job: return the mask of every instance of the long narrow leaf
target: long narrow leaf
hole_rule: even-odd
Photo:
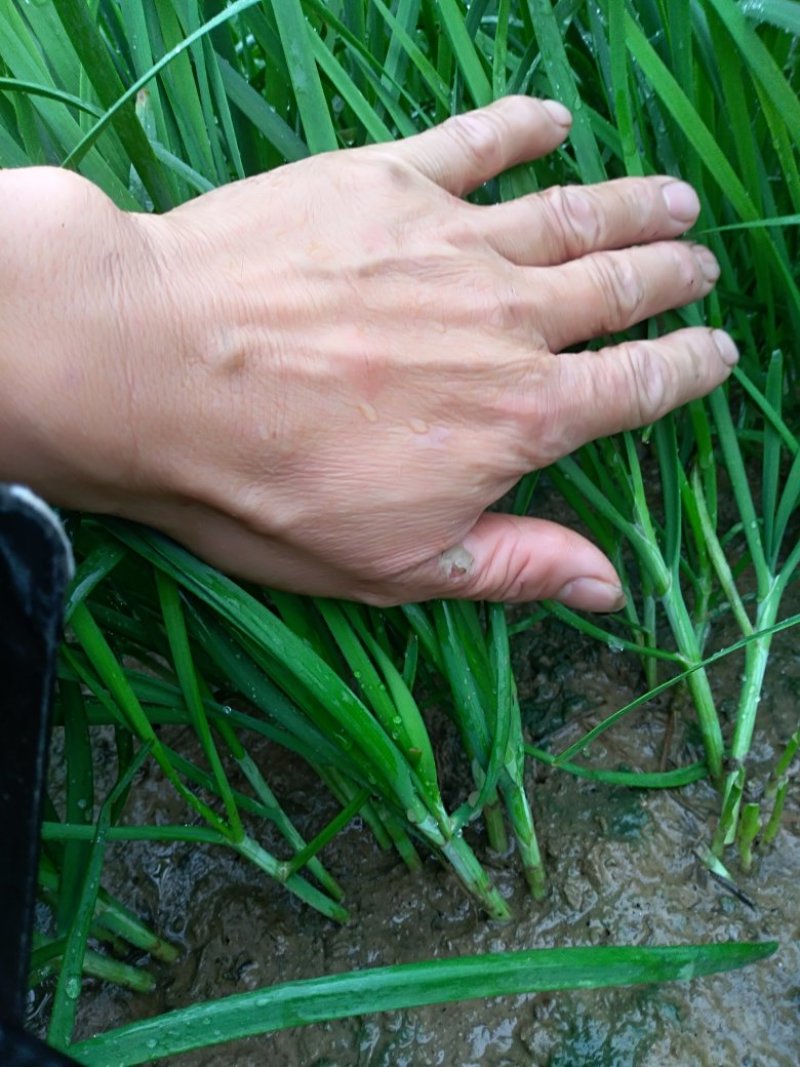
[[[450,959],[367,970],[292,983],[196,1005],[124,1027],[71,1047],[70,1052],[84,1067],[129,1067],[184,1052],[206,1042],[210,1031],[217,1043],[257,1035],[278,1029],[380,1011],[390,1011],[465,999],[576,988],[596,988],[689,979],[732,969],[770,957],[779,947],[773,942],[668,947],[614,947],[547,949]]]

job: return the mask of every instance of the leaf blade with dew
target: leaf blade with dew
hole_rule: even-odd
[[[223,85],[231,102],[263,137],[268,141],[285,161],[294,162],[307,157],[309,153],[307,145],[285,121],[276,113],[274,109],[246,80],[242,75],[229,64],[225,58],[219,56],[218,65]]]
[[[555,764],[570,760],[599,736],[630,712],[691,676],[698,671],[705,670],[728,655],[745,647],[752,642],[782,631],[800,623],[800,613],[788,617],[783,621],[747,635],[734,643],[691,666],[677,675],[652,688],[613,713],[586,733],[582,738],[557,755]]]
[[[608,8],[609,38],[611,61],[611,76],[615,114],[620,135],[626,173],[630,176],[643,176],[646,170],[637,143],[630,87],[630,75],[625,38],[625,0],[609,0]]]
[[[130,69],[134,75],[140,76],[150,68],[155,60],[153,50],[157,44],[145,7],[145,0],[129,0],[117,8],[121,31],[127,44],[130,61]],[[156,78],[140,91],[147,94],[151,115],[154,121],[155,133],[162,142],[180,150],[182,146],[178,145],[167,120],[162,86]]]
[[[747,20],[740,4],[731,4],[725,0],[708,0],[736,43],[741,58],[761,84],[776,108],[788,130],[795,145],[800,144],[800,100],[781,72],[773,57]]]
[[[498,99],[505,95],[507,90],[508,39],[510,12],[510,0],[499,0],[497,13],[492,55],[492,90],[494,99]]]
[[[23,145],[23,159],[11,159],[12,164],[24,166],[56,161],[81,139],[82,130],[80,124],[66,107],[54,105],[64,103],[59,99],[50,99],[37,90],[30,100],[26,95],[21,98],[29,107],[23,110],[26,121],[18,123],[18,132]],[[2,47],[1,54],[5,72],[14,75],[15,80],[35,83],[39,86],[56,86],[53,76],[42,55],[39,43],[14,7],[6,5],[0,11],[0,40]],[[140,205],[114,167],[97,151],[88,154],[81,172],[111,195],[119,206],[138,211]],[[43,143],[47,145],[46,154]]]
[[[199,43],[194,43],[189,49],[177,52],[170,64],[161,72],[160,80],[178,132],[172,143],[183,159],[195,170],[206,175],[216,175],[220,172],[215,159],[216,137],[216,122],[209,127],[209,119],[201,87],[203,72],[197,61]],[[162,3],[157,6],[152,20],[157,26],[159,52],[171,52],[186,36],[174,4]]]
[[[420,13],[421,0],[400,0],[396,6],[397,13],[395,18],[384,5],[381,13],[385,19],[388,13],[394,21],[394,31],[391,35],[382,65],[384,75],[388,81],[398,87],[403,80],[407,65],[407,44],[410,39],[409,34],[414,32]],[[399,39],[399,33],[404,33],[404,39]],[[379,7],[376,2],[374,6]]]
[[[53,0],[53,4],[66,33],[80,59],[82,68],[92,79],[94,87],[104,106],[109,107],[123,90],[123,86],[106,46],[86,4],[73,4],[70,0]],[[172,194],[144,131],[135,115],[133,107],[118,109],[114,116],[119,136],[132,163],[155,205],[164,212],[173,206]]]
[[[784,487],[778,505],[774,522],[773,535],[776,557],[775,562],[777,566],[777,554],[783,542],[790,521],[800,504],[800,451],[795,456],[785,480]]]
[[[561,761],[558,757],[535,745],[525,744],[525,754],[531,758],[577,777],[627,788],[654,789],[673,789],[688,785],[708,777],[708,770],[705,763],[699,762],[670,771],[650,772],[629,771],[587,767],[580,765]]]
[[[489,731],[484,717],[479,685],[468,660],[465,646],[460,638],[455,611],[452,603],[447,601],[436,601],[431,608],[445,668],[445,675],[452,689],[454,700],[454,707],[463,736],[467,742],[469,754],[485,767],[488,756],[489,742]]]
[[[494,803],[500,777],[509,759],[509,743],[512,736],[512,719],[518,708],[515,703],[515,692],[513,676],[511,672],[508,632],[504,606],[490,603],[487,607],[489,614],[489,661],[492,674],[491,694],[494,698],[494,715],[483,715],[489,731],[487,759],[479,774],[477,793],[470,797],[460,815],[460,821],[478,814],[487,806]],[[467,724],[461,724],[462,730],[468,728]]]
[[[432,814],[446,827],[447,819],[441,803],[432,752],[425,727],[415,703],[399,679],[393,676],[391,684],[384,681],[363,646],[362,641],[379,664],[386,658],[377,644],[359,623],[354,610],[341,607],[334,601],[317,599],[316,605],[355,676],[357,683],[388,737],[395,741],[415,776],[420,762],[412,757],[412,753],[427,754],[425,778],[420,777],[420,784]],[[396,703],[395,694],[401,697],[401,704]]]
[[[800,36],[800,8],[795,0],[742,0],[739,6],[745,18],[756,23],[767,22],[796,36]]]
[[[492,102],[492,89],[481,58],[468,31],[457,0],[441,0],[438,6],[440,15],[454,55],[471,95],[475,107],[483,107]]]
[[[637,61],[657,96],[678,126],[708,173],[717,184],[736,211],[742,221],[749,222],[758,220],[758,209],[720,146],[690,100],[631,14],[626,12],[626,38],[631,55]],[[787,288],[792,316],[800,321],[800,293],[789,266],[771,243],[767,242],[760,249],[772,262]],[[756,228],[754,239],[760,234]],[[763,235],[757,238],[763,241]]]
[[[558,602],[546,600],[540,602],[543,610],[534,617],[533,621],[538,621],[542,618],[551,615],[577,630],[586,634],[596,640],[600,640],[613,650],[627,651],[642,656],[647,656],[680,665],[685,665],[685,659],[679,654],[662,649],[642,645],[604,629],[591,620],[587,619]],[[521,632],[518,628],[514,633]]]
[[[316,33],[306,18],[299,0],[272,0],[272,8],[284,53],[286,63],[294,91],[297,108],[302,122],[307,144],[312,154],[337,149],[338,141],[321,81],[310,37]]]
[[[720,446],[731,483],[732,491],[742,520],[745,539],[756,574],[758,591],[761,599],[765,596],[771,577],[765,553],[763,540],[747,475],[746,468],[729,407],[722,389],[717,389],[710,396],[708,400],[717,429]]]
[[[410,686],[370,631],[362,616],[357,613],[354,605],[345,604],[345,609],[377,664],[384,678],[395,707],[392,725],[401,725],[408,754],[414,752],[413,763],[419,776],[430,795],[434,809],[443,811],[434,754],[427,728]],[[400,724],[393,722],[398,715],[401,720]]]
[[[106,527],[145,558],[174,577],[181,585],[210,606],[238,630],[249,634],[257,644],[261,644],[318,698],[390,784],[402,808],[424,823],[428,815],[414,785],[410,769],[363,704],[335,672],[262,605],[235,583],[164,537],[115,520],[105,520]]]
[[[150,752],[150,745],[145,743],[111,789],[99,812],[89,859],[74,921],[66,938],[63,963],[58,978],[48,1033],[48,1041],[57,1048],[66,1048],[71,1042],[81,984],[81,977],[89,932],[99,892],[107,833],[111,825],[112,813],[117,798],[124,794]]]
[[[571,989],[581,989],[682,980],[734,969],[772,956],[778,948],[777,942],[743,943],[671,947],[613,947],[546,949],[449,959],[373,969],[296,982],[199,1004],[152,1019],[129,1025],[72,1046],[70,1052],[85,1067],[103,1067],[110,1062],[128,1067],[194,1049],[211,1026],[218,1043],[325,1020],[482,997]]]
[[[64,745],[67,771],[65,813],[66,821],[91,825],[94,809],[94,777],[90,734],[83,695],[79,683],[60,681],[59,695],[64,711]],[[74,919],[83,883],[86,866],[90,859],[91,849],[80,843],[65,846],[62,857],[56,917],[58,933],[65,934]]]
[[[757,211],[742,183],[694,106],[631,14],[626,11],[625,20],[625,35],[629,51],[641,68],[653,89],[666,107],[691,145],[696,151],[716,180],[723,188],[726,195],[744,221],[753,221],[757,216]]]
[[[711,227],[696,232],[698,237],[720,233],[742,231],[753,229],[785,228],[800,226],[800,214],[796,213],[788,215],[771,217]]]
[[[160,58],[117,98],[112,105],[108,106],[102,116],[69,153],[61,164],[65,167],[75,167],[97,141],[99,137],[116,116],[149,82],[175,59],[202,37],[249,8],[254,6],[261,0],[234,0],[226,8],[181,41],[172,49]]]
[[[405,617],[411,630],[417,637],[421,647],[441,674],[445,673],[444,661],[441,648],[435,627],[425,607],[419,604],[401,605],[400,610]]]
[[[764,548],[771,571],[777,558],[778,545],[775,536],[775,522],[778,503],[781,457],[781,441],[779,435],[770,424],[765,424],[763,441],[761,507],[764,526]],[[774,409],[780,412],[782,407],[784,380],[783,354],[779,349],[772,353],[767,370],[765,393],[767,400]]]
[[[80,669],[73,658],[73,664],[78,668],[81,681],[99,696],[98,679],[106,686],[114,704],[125,718],[127,729],[138,736],[143,742],[150,745],[154,757],[170,781],[187,802],[213,826],[224,833],[226,828],[216,813],[184,786],[164,751],[164,747],[151,725],[129,683],[122,667],[85,603],[80,603],[72,615],[72,627],[97,675],[97,680]]]
[[[330,720],[319,720],[307,705],[301,709],[300,703],[278,686],[255,659],[216,618],[192,612],[192,635],[219,668],[224,678],[272,723],[277,724],[285,736],[280,741],[305,758],[338,768],[346,773],[352,773],[356,768],[348,751],[343,751],[336,738],[336,732],[326,728]],[[232,718],[245,722],[237,712],[232,712]],[[260,724],[254,721],[252,729],[260,728]]]
[[[390,56],[395,51],[399,59],[401,52],[406,55],[423,80],[440,104],[445,105],[448,99],[448,86],[441,78],[436,70],[414,40],[399,17],[395,16],[382,0],[374,0],[374,6],[386,23],[392,33],[389,52]],[[386,75],[391,77],[391,68],[387,64]]]
[[[228,101],[219,70],[217,53],[209,37],[203,36],[192,51],[203,111],[209,128],[217,133],[210,140],[216,166],[215,175],[223,184],[233,173],[238,180],[246,177],[241,151]],[[182,21],[184,32],[192,32],[202,24],[200,0],[192,0]]]
[[[492,731],[491,716],[488,700],[492,687],[491,671],[482,633],[468,637],[477,625],[476,605],[440,600],[432,603],[430,610],[441,652],[442,674],[452,693],[451,715],[459,731],[464,749],[470,761],[472,776],[480,797],[489,763]],[[483,790],[483,814],[490,843],[495,852],[504,853],[507,849],[507,837],[495,790]],[[463,818],[471,818],[478,812],[471,801],[463,813]]]
[[[109,540],[95,547],[81,562],[77,567],[68,591],[64,611],[64,621],[68,623],[77,605],[87,598],[95,587],[109,575],[126,554],[124,547]]]
[[[330,50],[317,34],[312,33],[310,38],[312,50],[316,63],[337,90],[344,101],[352,110],[361,123],[370,140],[375,143],[389,142],[393,140],[393,134],[373,108],[345,69],[338,63]]]
[[[378,57],[372,54],[364,41],[358,38],[333,12],[324,0],[306,0],[307,4],[345,43],[346,47],[352,51],[354,60],[362,76],[369,84],[377,99],[395,123],[400,136],[410,136],[419,131],[408,115],[400,106],[400,100],[406,100],[409,109],[417,113],[419,121],[424,121],[424,109],[420,101],[415,99],[404,84],[393,79]],[[412,62],[413,70],[421,77],[423,84],[443,107],[448,106],[449,96],[448,86],[412,39],[403,30],[397,19],[380,0],[373,0],[371,10],[380,14],[401,44],[404,51]]]
[[[571,137],[582,181],[588,184],[602,182],[606,177],[606,171],[588,115],[579,91],[575,74],[569,62],[562,32],[559,27],[551,0],[528,0],[528,8],[553,97],[561,102],[571,111],[573,118]]]
[[[769,401],[750,379],[736,367],[733,372],[733,376],[753,401],[770,424],[779,433],[782,442],[792,456],[797,456],[800,451],[800,442],[797,437],[789,428],[778,411],[771,405]]]
[[[123,939],[133,946],[166,963],[174,963],[179,954],[178,948],[158,935],[148,927],[127,907],[101,887],[95,904],[94,921],[97,927],[105,928],[106,932]],[[42,825],[42,840],[60,840],[75,839],[91,841],[94,831],[93,825],[67,826],[63,823],[45,821]],[[40,890],[46,893],[58,893],[60,877],[58,871],[43,858],[40,862],[37,881]],[[112,840],[116,833],[124,832],[125,828],[112,826],[108,830],[107,837]],[[102,934],[93,929],[93,935],[102,940]],[[198,826],[192,830],[202,831]],[[204,832],[210,834],[215,833],[209,830]]]
[[[238,841],[245,835],[234,795],[226,774],[210,729],[201,692],[201,688],[190,646],[178,589],[174,580],[161,572],[156,572],[155,578],[168,642],[175,670],[194,730],[210,767],[224,805],[233,837]]]
[[[503,605],[491,603],[488,607],[489,615],[489,631],[491,666],[494,676],[494,687],[496,694],[496,709],[485,776],[474,805],[479,811],[488,802],[497,785],[502,769],[509,757],[508,749],[512,726],[512,717],[518,710],[514,705],[515,686],[510,660],[510,651],[505,609]]]

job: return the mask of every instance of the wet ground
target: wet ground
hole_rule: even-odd
[[[506,926],[486,922],[449,873],[428,857],[423,872],[411,875],[395,855],[379,852],[367,830],[354,822],[325,850],[324,862],[345,888],[352,921],[341,929],[296,901],[249,866],[221,850],[185,846],[113,846],[106,884],[145,918],[186,947],[179,964],[160,970],[158,993],[144,998],[97,984],[82,997],[78,1036],[198,1001],[284,981],[358,968],[437,957],[545,946],[592,944],[669,944],[734,939],[779,939],[782,948],[773,959],[738,972],[665,987],[528,996],[448,1005],[309,1027],[173,1058],[173,1067],[518,1067],[730,1067],[795,1067],[800,1059],[800,809],[795,777],[777,840],[746,875],[730,860],[739,885],[755,905],[751,909],[712,880],[694,854],[712,829],[718,799],[704,782],[677,792],[640,792],[592,783],[530,764],[529,786],[549,876],[549,896],[540,904],[527,899],[514,857],[491,859],[478,829],[474,845],[514,910],[515,920]],[[529,734],[560,748],[642,689],[637,665],[550,622],[516,641],[520,688]],[[780,745],[799,724],[800,658],[794,633],[777,637],[750,762],[755,782],[774,762]],[[673,704],[665,702],[640,709],[593,746],[589,760],[598,766],[657,769]],[[266,747],[262,753],[270,782],[303,833],[311,836],[336,809],[307,769],[282,752]],[[127,816],[133,823],[155,816],[166,823],[186,817],[172,794],[152,775],[135,790]],[[668,749],[667,767],[697,759],[696,734],[689,718],[678,712]],[[719,666],[712,678],[723,711],[732,712],[738,663],[732,658]],[[440,715],[435,712],[440,752],[457,752]],[[447,775],[450,789],[462,789],[460,760],[453,757]]]

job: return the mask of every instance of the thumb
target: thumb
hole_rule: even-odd
[[[426,565],[426,575],[417,575],[428,588],[420,589],[421,599],[434,597],[480,599],[501,602],[525,602],[546,599],[555,599],[574,609],[598,612],[616,611],[624,607],[625,599],[617,574],[607,557],[584,537],[567,528],[546,520],[485,512],[459,545],[447,551]]]

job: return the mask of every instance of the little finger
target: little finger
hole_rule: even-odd
[[[551,360],[548,380],[538,376],[531,390],[531,452],[527,459],[532,466],[544,466],[568,454],[591,440],[650,424],[680,405],[710,392],[727,378],[738,359],[738,352],[732,339],[723,331],[704,328],[690,328],[677,331],[655,340],[638,340],[592,352],[562,355]]]

